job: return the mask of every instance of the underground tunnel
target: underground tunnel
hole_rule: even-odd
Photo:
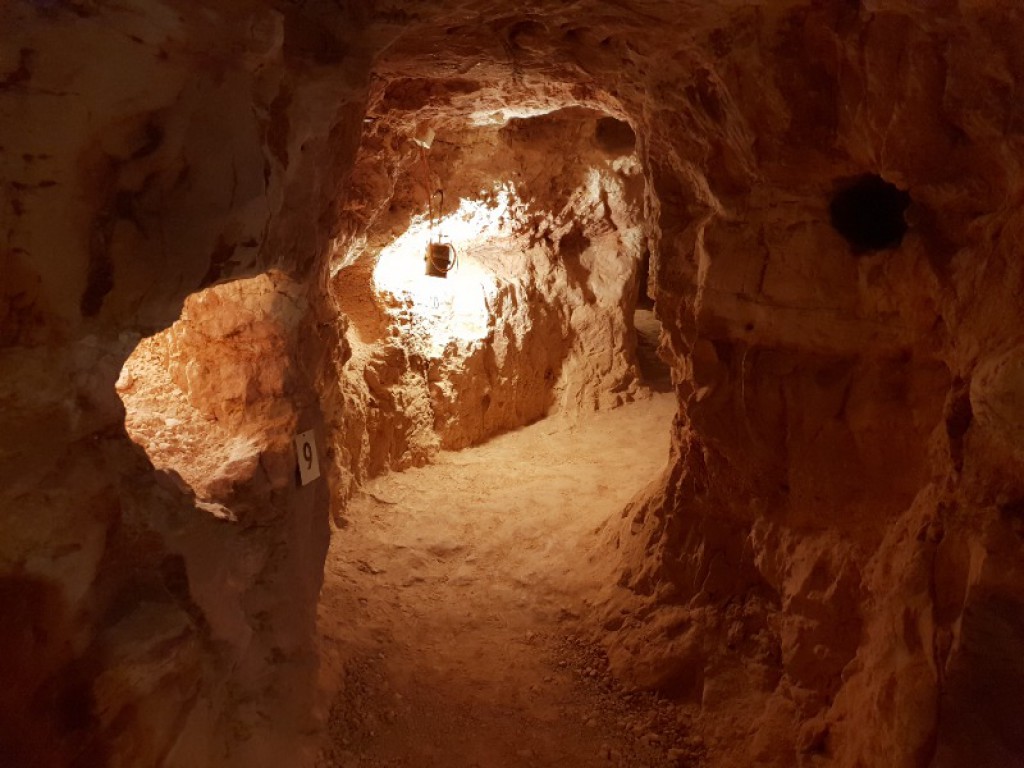
[[[1024,764],[1024,515],[1024,381],[1021,151],[1022,11],[1010,2],[656,2],[349,1],[17,0],[0,8],[0,500],[0,756],[10,766],[461,768],[552,766],[1007,768]]]

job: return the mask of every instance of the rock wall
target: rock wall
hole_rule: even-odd
[[[667,331],[681,407],[672,468],[659,486],[634,504],[609,540],[624,551],[619,583],[643,598],[638,607],[614,595],[604,617],[617,631],[608,642],[616,669],[638,684],[658,687],[700,709],[714,765],[1022,765],[1024,751],[1012,718],[1021,705],[1021,604],[1014,585],[1022,550],[1016,488],[1005,447],[1015,416],[1010,384],[1018,340],[1020,262],[1012,242],[1020,220],[1019,127],[1002,85],[1021,81],[1021,62],[1007,45],[1003,23],[1020,24],[1014,11],[961,4],[925,18],[912,5],[884,9],[867,4],[735,10],[728,25],[701,36],[703,59],[688,85],[664,92],[651,122],[651,171],[660,206],[660,249],[654,262],[657,311]],[[898,247],[872,253],[850,244],[830,225],[830,203],[857,175],[877,173],[909,194],[908,232]],[[1002,403],[994,418],[989,397]]]
[[[322,368],[320,337],[331,338],[307,287],[278,296],[264,292],[280,380],[252,379],[268,367],[237,368],[238,356],[221,356],[238,296],[214,308],[207,298],[191,300],[189,313],[203,320],[179,333],[160,372],[183,385],[203,429],[157,407],[135,426],[152,459],[129,438],[115,383],[139,339],[175,322],[187,296],[209,285],[274,269],[308,282],[331,239],[320,217],[331,210],[357,142],[368,63],[350,41],[358,21],[335,12],[321,24],[256,2],[139,1],[127,6],[87,2],[5,4],[0,13],[0,165],[3,169],[0,220],[0,602],[0,752],[9,766],[278,764],[295,754],[295,733],[304,728],[312,667],[313,616],[327,534],[327,493],[323,483],[299,488],[292,478],[291,432],[322,423],[314,384]],[[254,320],[236,330],[262,344],[260,324]],[[140,391],[125,373],[122,392]]]

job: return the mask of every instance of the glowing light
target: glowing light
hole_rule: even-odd
[[[472,342],[486,337],[491,321],[490,306],[498,291],[496,275],[475,257],[474,250],[491,240],[509,234],[510,213],[518,204],[512,185],[499,185],[478,200],[461,199],[457,211],[442,218],[434,227],[433,239],[453,244],[457,255],[457,265],[444,280],[424,275],[424,252],[431,236],[427,216],[415,217],[409,229],[380,252],[374,271],[375,287],[379,293],[390,293],[401,303],[408,304],[413,323],[412,333],[423,336],[429,345],[428,354],[438,357],[452,341]]]
[[[491,111],[476,111],[470,114],[470,122],[474,127],[497,126],[503,126],[513,119],[526,119],[546,115],[557,110],[557,107],[504,107]]]

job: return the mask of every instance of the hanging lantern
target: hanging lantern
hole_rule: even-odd
[[[457,256],[454,246],[449,243],[441,242],[439,233],[438,240],[434,239],[435,216],[438,221],[443,211],[444,201],[444,192],[440,189],[428,198],[429,213],[429,234],[425,257],[425,274],[431,277],[446,278],[448,273],[456,266]],[[432,204],[434,195],[440,195],[440,204],[436,212]]]
[[[450,270],[456,265],[456,253],[454,248],[450,243],[430,242],[427,246],[425,258],[427,276],[445,278]]]

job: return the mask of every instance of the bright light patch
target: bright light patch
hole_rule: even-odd
[[[477,111],[470,114],[470,122],[474,127],[503,126],[513,119],[526,119],[545,115],[557,110],[557,107],[504,107],[493,111]]]
[[[431,236],[428,217],[415,217],[409,229],[380,252],[374,271],[375,288],[379,292],[392,294],[400,300],[410,300],[413,320],[413,333],[425,335],[430,344],[429,354],[438,357],[452,340],[471,341],[481,339],[487,335],[490,318],[489,307],[498,291],[495,274],[474,257],[474,251],[495,238],[508,235],[509,212],[515,205],[514,189],[509,185],[499,185],[482,200],[461,199],[457,210],[441,219],[434,227],[433,240],[452,244],[457,254],[457,265],[444,279],[425,275],[424,253]]]

